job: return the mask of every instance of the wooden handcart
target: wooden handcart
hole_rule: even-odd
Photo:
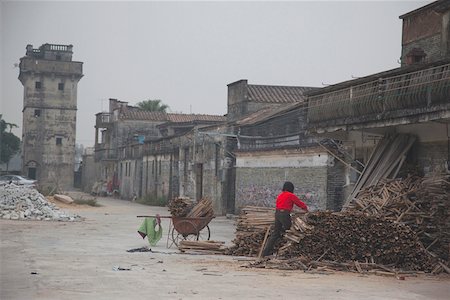
[[[165,218],[170,219],[167,241],[167,247],[170,248],[174,243],[177,247],[182,240],[189,240],[193,241],[200,240],[209,240],[211,235],[209,226],[208,225],[215,216],[207,217],[186,217],[164,216],[158,216],[161,218]],[[157,217],[148,215],[149,216],[136,216],[139,217]]]

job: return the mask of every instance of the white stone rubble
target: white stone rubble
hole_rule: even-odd
[[[4,219],[19,220],[41,220],[64,221],[80,221],[81,217],[78,215],[71,215],[61,210],[54,204],[50,202],[41,194],[35,189],[31,187],[15,185],[16,184],[10,184],[0,185],[0,218]]]

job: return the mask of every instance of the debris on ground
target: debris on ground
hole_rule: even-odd
[[[50,202],[41,194],[36,189],[26,186],[16,185],[11,183],[11,184],[2,185],[0,188],[0,216],[2,219],[21,220],[41,220],[64,221],[80,221],[81,217],[77,215],[72,215],[60,210],[56,205]]]
[[[152,249],[148,247],[138,247],[140,248],[135,248],[127,250],[126,251],[130,253],[139,252],[152,252]]]
[[[58,194],[53,195],[54,199],[62,202],[68,204],[72,204],[74,201],[70,196]]]

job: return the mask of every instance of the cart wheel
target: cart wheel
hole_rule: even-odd
[[[198,236],[198,240],[210,240],[210,229],[208,225],[207,225],[199,232]]]
[[[184,240],[189,240],[194,241],[198,240],[199,234],[187,234],[187,235],[179,233],[173,226],[171,234],[173,243],[178,247],[179,243]],[[178,228],[182,228],[186,226],[193,229],[193,231],[197,231],[197,226],[192,222],[188,220],[180,220],[182,221],[178,221],[177,226]]]

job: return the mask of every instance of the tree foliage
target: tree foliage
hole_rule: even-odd
[[[157,99],[153,100],[149,99],[150,100],[145,100],[137,103],[137,106],[141,109],[147,111],[153,111],[166,112],[166,108],[167,109],[170,107],[167,105],[162,103],[162,100]]]
[[[8,163],[12,156],[18,152],[20,148],[20,139],[11,132],[12,127],[13,128],[18,126],[12,123],[8,123],[2,119],[0,114],[0,162],[4,163]],[[9,126],[9,132],[6,130]]]

